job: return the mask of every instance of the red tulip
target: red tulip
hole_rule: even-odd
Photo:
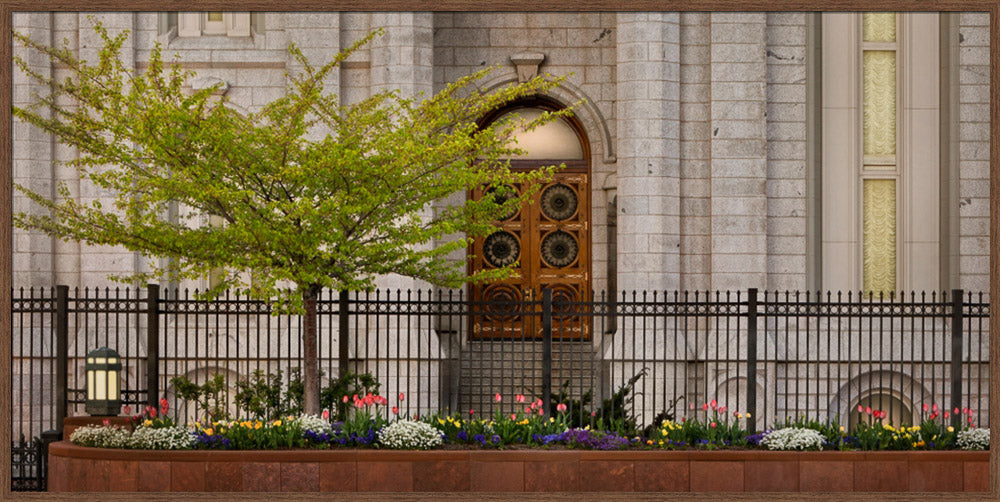
[[[391,410],[394,415],[398,415],[398,411],[399,411],[398,407],[394,406],[391,409]]]
[[[709,407],[709,405],[710,404],[707,403],[703,404],[702,409],[705,411],[707,411]]]

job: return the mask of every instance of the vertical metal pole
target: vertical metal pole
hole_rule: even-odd
[[[55,400],[56,400],[55,427],[61,439],[63,431],[63,422],[67,415],[68,399],[68,295],[69,289],[67,285],[57,285],[56,289],[55,346],[56,365]]]
[[[747,430],[751,432],[755,432],[755,427],[757,404],[756,386],[757,372],[757,298],[758,292],[757,288],[750,288],[748,291],[748,328],[747,351],[747,412],[751,414],[747,421]]]
[[[551,392],[552,388],[551,384],[552,362],[552,291],[549,287],[542,290],[542,327],[543,341],[542,364],[542,389],[543,409],[548,413],[552,412],[551,403]]]
[[[159,397],[159,285],[150,283],[147,287],[147,336],[146,340],[147,350],[147,397],[148,405],[159,409],[158,401]]]
[[[348,372],[349,340],[348,336],[349,330],[349,316],[348,311],[349,293],[346,289],[339,292],[338,317],[338,334],[339,338],[338,359],[338,373],[340,378],[345,377]]]
[[[951,346],[952,350],[951,365],[951,382],[952,410],[962,408],[962,374],[963,332],[963,299],[964,291],[960,289],[952,289],[952,333]],[[957,413],[952,416],[952,426],[958,429],[961,424],[962,415]]]

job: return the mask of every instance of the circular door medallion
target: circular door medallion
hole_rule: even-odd
[[[518,196],[517,190],[512,187],[506,186],[504,190],[500,191],[496,188],[491,188],[486,191],[493,199],[496,204],[500,205]],[[514,217],[519,213],[519,208],[513,208],[506,214],[502,215],[499,219],[502,221],[509,220]]]
[[[520,247],[517,238],[509,232],[503,231],[499,231],[492,234],[486,238],[483,247],[483,252],[485,260],[491,265],[498,268],[507,266],[512,264],[518,259],[520,252]]]
[[[576,260],[579,248],[575,238],[566,232],[560,230],[551,233],[544,237],[541,244],[541,254],[544,261],[549,265],[556,268],[562,268],[568,266]]]
[[[483,289],[483,300],[487,302],[484,306],[484,311],[488,314],[484,315],[484,320],[496,322],[509,322],[517,319],[518,303],[522,301],[520,290],[516,287],[509,284],[493,284]]]
[[[543,214],[547,217],[554,220],[566,220],[573,216],[576,212],[578,204],[578,198],[574,191],[568,186],[560,183],[550,186],[544,190],[541,196],[540,203]]]

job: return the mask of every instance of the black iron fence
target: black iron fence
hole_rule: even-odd
[[[514,395],[543,398],[546,411],[565,401],[581,422],[601,410],[648,425],[659,417],[693,415],[712,399],[730,411],[752,412],[753,425],[761,429],[787,417],[834,418],[846,425],[859,419],[857,405],[885,410],[891,422],[919,421],[922,404],[973,409],[976,425],[988,426],[988,304],[981,293],[948,292],[875,298],[858,294],[762,292],[751,291],[636,293],[580,299],[548,290],[535,301],[471,301],[460,291],[438,291],[351,293],[323,292],[318,303],[318,352],[323,385],[345,371],[373,374],[391,405],[410,416],[440,411],[483,414],[517,409]],[[44,430],[61,430],[62,416],[82,415],[85,392],[84,355],[101,345],[117,350],[123,359],[122,401],[135,409],[166,395],[174,405],[172,413],[182,422],[198,414],[189,403],[175,402],[171,378],[179,375],[201,383],[217,374],[223,377],[229,412],[242,413],[233,399],[238,381],[258,371],[288,375],[301,368],[301,317],[274,314],[268,304],[233,295],[203,302],[187,291],[158,289],[72,289],[63,286],[13,292],[13,437],[40,437]]]

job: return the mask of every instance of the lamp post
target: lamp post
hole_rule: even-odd
[[[117,416],[120,408],[120,374],[122,367],[119,354],[115,351],[104,346],[87,353],[85,369],[87,378],[87,397],[85,409],[91,416]]]

